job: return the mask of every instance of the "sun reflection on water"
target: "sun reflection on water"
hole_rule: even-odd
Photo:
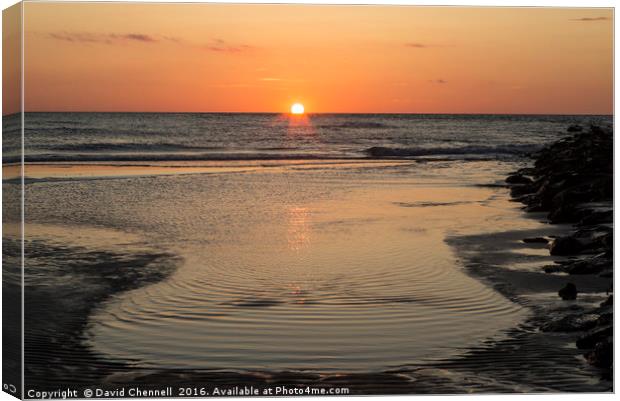
[[[288,209],[287,214],[288,225],[287,232],[288,249],[294,251],[299,251],[310,246],[310,236],[311,232],[310,225],[310,213],[308,208],[302,207],[293,207]]]

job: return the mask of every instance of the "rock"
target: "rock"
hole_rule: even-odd
[[[613,130],[593,126],[587,131],[581,127],[573,126],[574,135],[549,145],[534,155],[536,159],[533,168],[521,169],[508,177],[507,182],[511,184],[511,191],[514,197],[522,197],[518,200],[526,204],[528,211],[548,211],[551,222],[577,222],[593,213],[582,210],[581,204],[588,202],[610,201],[613,197]],[[591,217],[591,222],[608,221],[609,211]],[[534,196],[523,197],[526,193]],[[587,219],[584,223],[590,223]]]
[[[506,178],[505,182],[509,184],[532,184],[532,180],[529,178],[521,174],[517,173],[510,175]]]
[[[510,187],[511,195],[514,199],[521,196],[530,194],[534,192],[534,188],[529,184],[512,184]]]
[[[549,206],[550,211],[548,217],[550,221],[554,223],[569,222],[576,222],[589,213],[583,209],[582,204],[590,202],[612,199],[613,177],[605,176],[592,178],[577,176],[573,176],[562,185],[559,182],[554,188],[548,188],[544,194],[543,203]],[[559,191],[552,191],[559,188]]]
[[[539,243],[546,244],[549,242],[548,239],[547,239],[543,237],[532,237],[528,238],[524,238],[522,241],[525,243]]]
[[[597,327],[589,331],[584,335],[578,338],[576,342],[577,348],[582,349],[593,349],[596,345],[596,344],[605,340],[609,337],[613,336],[613,325],[606,325],[608,326]]]
[[[613,323],[613,311],[605,313],[602,313],[597,320],[597,325],[602,327],[605,326],[612,325]]]
[[[548,210],[539,202],[534,200],[526,206],[525,210],[528,212],[542,212]]]
[[[595,225],[609,223],[613,223],[613,210],[606,210],[604,211],[596,211],[586,212],[584,217],[577,223],[581,226]]]
[[[590,258],[582,259],[572,262],[565,266],[565,271],[572,275],[597,274],[609,269],[613,268],[613,261],[604,257],[597,256]]]
[[[586,229],[580,229],[569,235],[555,238],[549,246],[551,255],[563,256],[568,255],[574,255],[585,252],[592,253],[599,252],[603,252],[612,248],[613,244],[613,229],[603,226],[595,226],[597,227]]]
[[[572,236],[568,236],[564,237],[558,237],[553,240],[550,245],[550,254],[555,256],[570,255],[578,254],[583,248],[581,242],[577,239]]]
[[[591,364],[598,367],[603,368],[611,368],[613,364],[613,337],[610,336],[602,341],[597,343],[592,351],[588,352],[585,356],[587,361]]]
[[[575,284],[571,283],[567,283],[563,288],[558,291],[558,295],[564,300],[575,300],[578,292],[576,287]]]
[[[600,307],[604,307],[613,306],[613,294],[611,295],[609,295],[607,299],[602,303],[601,302]]]
[[[511,174],[518,174],[528,176],[533,176],[536,174],[537,170],[531,167],[524,167],[513,173]]]
[[[544,266],[543,269],[545,272],[546,273],[562,273],[566,272],[566,267],[561,265],[546,265],[548,266]]]
[[[572,315],[568,315],[558,319],[553,320],[541,326],[541,331],[552,332],[570,332],[590,330],[596,326],[599,315],[595,314],[576,314]]]
[[[524,204],[527,212],[546,212],[549,223],[577,223],[578,231],[551,240],[548,244],[551,255],[558,256],[579,255],[579,258],[556,260],[554,264],[545,266],[544,271],[548,273],[567,273],[572,275],[597,274],[601,277],[613,278],[613,179],[614,169],[613,144],[613,128],[591,126],[587,129],[575,123],[566,129],[573,135],[548,145],[532,156],[535,160],[532,167],[521,169],[506,178],[513,199]],[[571,309],[579,303],[565,303],[562,309],[550,314],[541,327],[542,331],[569,332],[588,330],[576,342],[577,348],[587,350],[585,357],[590,364],[607,369],[602,373],[609,375],[613,362],[613,297],[611,294],[599,307],[587,313],[583,310]],[[578,291],[574,283],[568,283],[557,292],[563,300],[576,300]],[[525,238],[524,243],[543,243],[543,238]],[[609,292],[613,287],[612,280],[609,280]]]

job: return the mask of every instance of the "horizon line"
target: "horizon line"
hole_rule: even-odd
[[[614,113],[516,113],[499,113],[477,112],[307,112],[303,115],[461,115],[465,116],[470,115],[491,115],[500,116],[504,115],[523,116],[609,116],[613,117]],[[19,111],[14,113],[4,114],[1,117],[7,117],[24,113],[93,113],[124,114],[261,114],[283,115],[291,114],[288,112],[260,111],[162,111],[123,111],[117,110],[95,111],[82,110],[76,111],[38,111]]]

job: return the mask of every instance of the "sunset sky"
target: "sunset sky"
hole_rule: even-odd
[[[613,93],[612,43],[613,17],[611,9],[489,8],[468,8],[380,6],[228,5],[170,4],[65,4],[25,3],[25,107],[27,111],[198,111],[284,112],[295,102],[304,103],[307,112],[509,113],[612,114]]]

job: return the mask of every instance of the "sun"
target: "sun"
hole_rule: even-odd
[[[304,114],[305,110],[303,104],[299,103],[294,103],[291,107],[291,114],[300,115]]]

